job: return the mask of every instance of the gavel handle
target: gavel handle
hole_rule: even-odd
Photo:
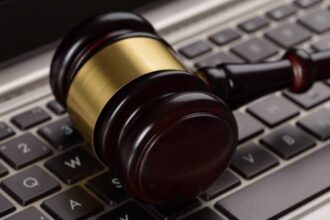
[[[280,61],[251,64],[222,64],[216,68],[208,67],[200,69],[197,73],[198,76],[205,80],[209,86],[211,91],[223,100],[233,109],[235,109],[255,99],[272,92],[288,88],[294,93],[303,93],[313,86],[313,82],[330,78],[330,50],[309,54],[303,50],[297,49],[290,49]]]

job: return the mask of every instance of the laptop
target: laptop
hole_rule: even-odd
[[[129,10],[137,12],[148,18],[158,31],[177,51],[181,60],[192,70],[205,66],[216,66],[225,62],[260,62],[280,59],[287,48],[298,47],[311,52],[330,48],[330,0],[207,0],[203,1],[191,0],[164,1],[148,0],[111,0],[81,1],[1,0],[0,5],[0,165],[0,218],[8,220],[86,219],[143,220],[163,219],[208,220],[238,219],[245,220],[280,219],[330,219],[330,144],[328,140],[330,136],[330,80],[315,84],[311,90],[301,95],[293,94],[286,90],[277,92],[261,98],[235,111],[239,132],[239,143],[236,154],[226,172],[208,189],[195,199],[179,204],[171,204],[164,206],[152,206],[133,199],[124,190],[119,179],[86,148],[83,140],[72,124],[65,110],[56,102],[48,84],[49,66],[54,50],[64,35],[81,20],[98,13],[116,10]]]

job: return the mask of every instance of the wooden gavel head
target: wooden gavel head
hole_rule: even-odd
[[[121,12],[102,15],[93,18],[83,23],[66,36],[58,48],[52,61],[50,79],[52,89],[57,100],[66,107],[73,122],[90,144],[97,155],[120,179],[126,190],[132,195],[147,202],[156,203],[191,198],[204,190],[214,182],[225,169],[235,149],[237,138],[237,129],[233,114],[223,101],[209,92],[203,80],[188,72],[184,66],[176,57],[170,46],[160,37],[146,20],[134,14]]]
[[[120,179],[126,190],[133,196],[146,202],[157,204],[182,200],[194,197],[206,189],[224,172],[236,148],[238,136],[237,126],[231,110],[261,96],[290,86],[293,92],[303,92],[310,88],[314,80],[321,80],[329,77],[329,70],[330,51],[310,55],[300,50],[289,50],[282,60],[270,63],[248,64],[224,64],[216,68],[204,68],[192,73],[182,64],[168,44],[158,35],[150,24],[140,16],[131,13],[117,12],[97,16],[84,22],[65,37],[55,53],[51,66],[50,80],[52,89],[57,100],[66,107],[73,122],[88,142],[95,153]]]

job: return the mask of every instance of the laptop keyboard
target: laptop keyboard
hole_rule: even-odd
[[[50,120],[50,116],[41,108],[40,107],[36,107],[32,109],[28,111],[27,111],[15,116],[11,119],[11,122],[16,125],[19,129],[24,130],[30,128],[48,120]]]
[[[16,111],[0,117],[0,218],[10,220],[33,219],[81,219],[162,220],[183,219],[187,220],[262,219],[275,219],[286,214],[327,191],[330,186],[329,171],[330,146],[325,146],[330,136],[330,111],[325,103],[330,99],[330,87],[326,82],[319,82],[305,94],[296,95],[286,91],[277,92],[247,105],[235,112],[239,133],[239,146],[230,166],[220,179],[197,198],[183,203],[164,206],[150,206],[134,200],[126,193],[117,177],[99,161],[95,157],[84,145],[83,140],[72,124],[63,107],[49,97],[36,105],[32,104]],[[330,48],[330,2],[319,0],[295,0],[288,4],[278,5],[226,26],[220,26],[207,35],[195,36],[187,41],[179,42],[176,48],[183,61],[193,69],[208,66],[217,66],[226,62],[258,62],[279,58],[286,48],[296,46],[313,52]]]

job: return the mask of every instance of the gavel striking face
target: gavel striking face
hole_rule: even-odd
[[[330,77],[330,52],[326,51],[310,55],[300,50],[289,50],[281,61],[256,64],[224,64],[217,67],[203,68],[192,74],[182,63],[168,44],[158,35],[150,24],[140,16],[131,13],[121,12],[100,15],[84,22],[65,37],[55,53],[51,67],[51,86],[58,101],[66,107],[73,122],[86,139],[95,153],[120,179],[125,188],[132,196],[146,202],[157,204],[182,200],[194,197],[209,187],[225,170],[236,148],[238,136],[237,127],[232,111],[248,102],[271,92],[289,87],[294,92],[304,92],[311,87],[314,81]]]

